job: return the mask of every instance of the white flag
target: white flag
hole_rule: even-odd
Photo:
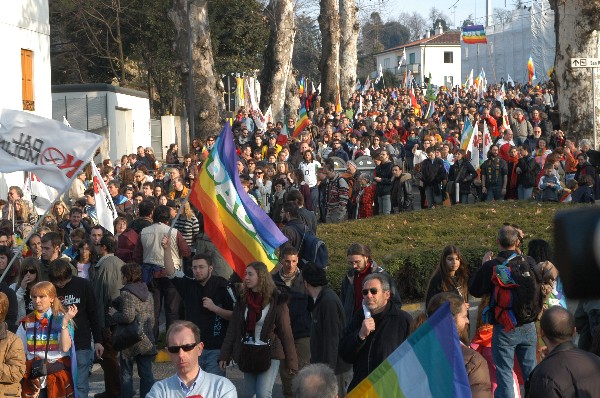
[[[53,204],[57,197],[58,193],[55,189],[46,185],[33,173],[29,172],[26,179],[25,188],[28,189],[37,214],[42,215]]]
[[[61,122],[41,117],[28,112],[0,109],[0,172],[27,171],[33,171],[46,184],[61,191],[70,186],[75,173],[87,163],[104,138],[99,135],[74,129],[65,125]]]
[[[482,138],[483,140],[482,153],[483,157],[483,161],[487,160],[487,155],[492,145],[492,138],[489,132],[487,125],[487,123],[484,123],[483,134]]]
[[[357,111],[354,117],[356,119],[358,115],[363,113],[363,99],[362,95],[360,96],[359,97],[359,106]]]
[[[515,85],[514,81],[513,80],[510,76],[511,75],[507,75],[507,84],[512,85],[513,88]],[[510,86],[509,87],[510,89]]]
[[[109,231],[114,234],[113,222],[117,217],[116,209],[111,196],[105,184],[103,179],[94,162],[91,162],[92,176],[93,187],[95,196],[95,205],[98,222],[99,224]]]

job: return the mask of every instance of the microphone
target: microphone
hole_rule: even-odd
[[[362,305],[365,319],[367,319],[371,318],[371,313],[365,304],[363,303]]]

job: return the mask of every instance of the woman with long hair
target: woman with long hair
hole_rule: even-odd
[[[287,297],[279,293],[265,264],[261,262],[253,262],[247,266],[240,299],[235,305],[224,342],[220,352],[219,365],[224,371],[228,362],[233,359],[244,373],[245,385],[245,396],[250,397],[254,395],[258,398],[270,398],[281,360],[286,360],[290,373],[295,374],[298,368],[298,364],[287,304]],[[261,362],[267,369],[260,372],[251,372],[252,367],[246,363],[248,352],[255,352],[255,362]]]
[[[507,186],[505,198],[507,200],[518,200],[518,181],[517,168],[519,161],[519,153],[518,149],[514,146],[510,146],[508,153],[508,157],[507,166],[508,170],[507,179]]]
[[[33,303],[30,296],[30,290],[36,283],[40,281],[40,270],[41,262],[39,259],[31,257],[26,257],[22,262],[18,280],[17,281],[17,288],[16,293],[18,305],[18,320],[20,320],[28,313],[34,311]]]
[[[78,245],[77,249],[79,254],[76,260],[72,261],[77,269],[78,276],[88,280],[93,279],[94,273],[95,268],[91,266],[92,254],[92,248],[89,242],[83,239]]]
[[[158,168],[158,162],[155,156],[153,149],[150,147],[146,147],[145,150],[145,156],[148,158],[150,166],[149,169],[152,170],[157,170]]]
[[[16,291],[16,282],[18,278],[19,270],[19,260],[15,258],[15,262],[7,272],[8,265],[13,257],[14,256],[12,252],[10,247],[4,246],[0,246],[0,277],[6,272],[8,273],[3,280],[10,288]]]
[[[136,362],[140,381],[140,398],[145,398],[155,381],[152,371],[152,361],[157,352],[154,343],[153,329],[154,325],[154,309],[153,298],[146,285],[142,280],[142,274],[140,266],[135,263],[127,263],[120,269],[124,285],[118,298],[114,300],[114,305],[109,308],[109,317],[116,323],[118,328],[136,321],[140,323],[144,332],[142,340],[127,348],[121,350],[119,356],[121,392],[121,398],[134,397],[133,382],[133,363]]]
[[[438,293],[451,291],[458,294],[468,305],[468,266],[459,249],[453,245],[447,245],[444,249],[437,267],[430,279],[426,295],[426,306],[432,297]]]
[[[534,155],[536,161],[540,167],[541,168],[545,167],[544,166],[545,160],[548,155],[552,153],[552,152],[547,146],[547,144],[546,139],[540,138],[538,141]]]
[[[72,367],[76,367],[76,363],[71,364],[71,351],[73,343],[74,324],[72,320],[77,313],[77,307],[69,304],[68,309],[64,308],[57,296],[56,290],[53,284],[47,281],[36,283],[31,289],[31,294],[34,310],[23,318],[16,333],[21,339],[25,348],[27,370],[22,383],[24,397],[36,397],[59,398],[74,395],[74,382],[71,371]],[[39,372],[41,365],[45,364],[46,372]]]
[[[183,210],[180,216],[174,226],[174,228],[180,232],[190,248],[193,256],[195,252],[195,241],[197,236],[200,232],[199,222],[191,208],[191,207],[188,201],[185,201]]]
[[[60,200],[55,202],[53,206],[52,205],[51,213],[54,217],[56,219],[56,223],[60,225],[63,221],[68,220],[69,216],[69,209],[67,205],[62,201],[61,202]]]

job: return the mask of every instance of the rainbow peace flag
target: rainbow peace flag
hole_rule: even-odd
[[[466,26],[462,28],[462,34],[461,36],[464,43],[468,44],[472,44],[487,43],[486,33],[485,32],[485,27],[482,25],[473,25],[471,26]]]
[[[460,145],[461,149],[466,150],[467,150],[470,145],[471,140],[473,136],[474,130],[469,118],[466,118],[466,119],[461,137]]]
[[[298,121],[297,121],[292,135],[293,137],[297,137],[307,126],[309,122],[308,116],[307,113],[304,102],[302,102],[302,106],[299,112],[299,117]]]
[[[421,398],[425,397],[440,398],[459,398],[472,396],[454,320],[450,312],[449,303],[445,303],[420,327],[365,379],[347,394],[347,398]]]
[[[223,257],[237,274],[243,279],[247,264],[256,261],[262,261],[270,271],[277,263],[276,249],[288,240],[268,216],[249,196],[242,187],[237,168],[237,161],[231,125],[227,122],[203,165],[199,176],[193,186],[188,200],[203,214],[205,231]]]
[[[528,78],[530,84],[534,79],[537,79],[536,75],[535,68],[532,57],[530,55],[527,66],[528,72]]]

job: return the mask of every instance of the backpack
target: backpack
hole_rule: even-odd
[[[329,260],[328,250],[324,242],[320,239],[304,224],[304,230],[300,230],[298,226],[296,225],[293,227],[297,229],[298,233],[302,235],[302,239],[300,245],[299,253],[301,268],[308,263],[311,262],[318,266],[319,268],[326,269],[328,265],[328,258]]]
[[[536,321],[541,313],[544,302],[544,295],[542,291],[542,276],[528,260],[525,256],[514,254],[505,260],[498,258],[501,263],[493,267],[492,280],[494,287],[490,300],[490,310],[493,310],[493,316],[496,322],[504,326],[505,330],[509,331],[518,326]]]
[[[133,228],[129,228],[121,234],[118,239],[117,248],[114,255],[126,263],[133,262],[133,252],[136,246],[139,239],[139,235]]]

